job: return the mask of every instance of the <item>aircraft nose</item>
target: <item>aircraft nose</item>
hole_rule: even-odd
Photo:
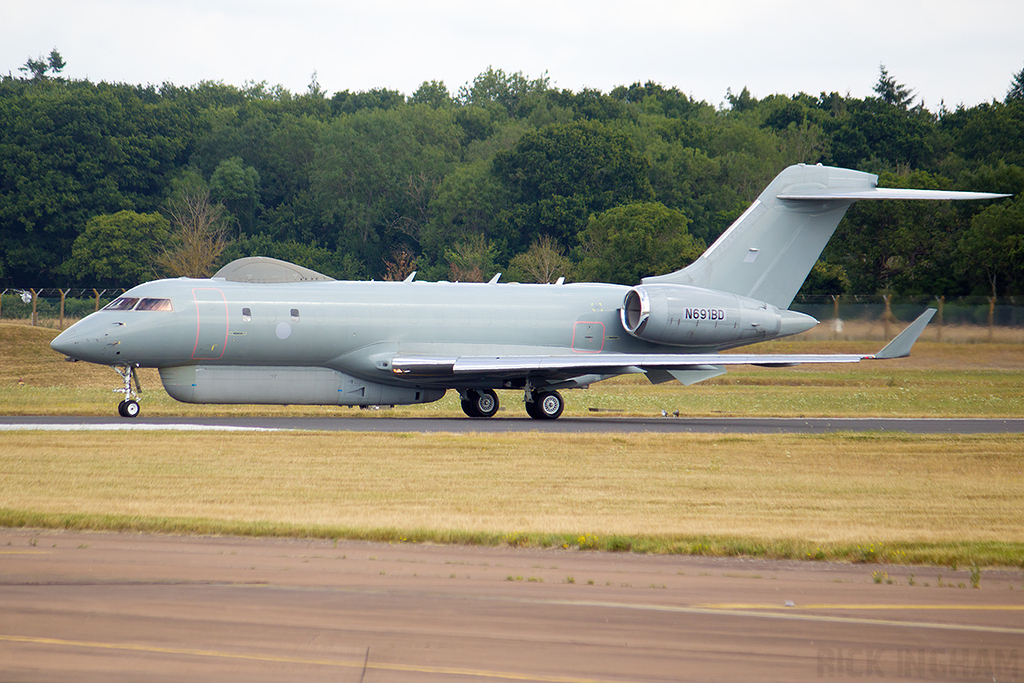
[[[78,335],[74,332],[73,327],[64,331],[51,341],[50,345],[53,350],[68,357],[75,357],[75,353],[78,340]]]
[[[83,327],[81,322],[73,325],[51,341],[51,348],[55,351],[64,355],[69,358],[77,360],[93,361],[98,356],[101,345],[97,334],[89,334],[89,330]]]

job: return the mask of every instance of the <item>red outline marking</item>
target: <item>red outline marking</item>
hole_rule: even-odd
[[[208,287],[192,288],[193,298],[196,304],[197,320],[197,328],[195,345],[191,357],[192,360],[220,360],[226,351],[226,344],[229,334],[228,305],[223,291],[218,288]],[[224,304],[224,338],[220,355],[215,357],[197,357],[200,328],[200,303],[210,303],[214,304],[219,303],[215,300],[206,300],[200,301],[195,293],[198,291],[213,291],[219,294]]]

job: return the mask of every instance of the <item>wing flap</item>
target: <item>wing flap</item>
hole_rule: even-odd
[[[396,356],[390,361],[393,374],[411,377],[430,377],[497,374],[522,376],[575,373],[622,374],[650,370],[716,372],[719,366],[736,365],[792,365],[808,363],[849,363],[858,362],[870,356],[846,354],[637,354],[604,353],[600,354],[535,356],[462,356],[455,358],[436,358],[417,356]]]

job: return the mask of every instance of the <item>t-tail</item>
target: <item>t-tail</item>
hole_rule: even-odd
[[[1008,196],[989,193],[877,188],[877,175],[841,168],[799,164],[788,168],[781,172],[742,215],[692,264],[681,270],[668,274],[643,279],[644,284],[683,284],[730,293],[769,303],[783,310],[788,308],[851,204],[859,200],[904,199],[931,200],[992,199]]]

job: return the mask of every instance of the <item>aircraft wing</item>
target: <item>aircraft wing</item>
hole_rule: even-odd
[[[852,354],[644,354],[606,353],[559,355],[485,355],[434,357],[400,354],[391,359],[392,373],[412,377],[490,376],[503,377],[535,376],[540,377],[570,377],[576,375],[610,375],[645,372],[656,377],[666,372],[687,384],[686,377],[706,379],[723,373],[726,365],[751,365],[769,367],[784,367],[810,363],[853,363],[867,360],[905,357],[937,310],[928,309],[878,353],[866,355]]]

